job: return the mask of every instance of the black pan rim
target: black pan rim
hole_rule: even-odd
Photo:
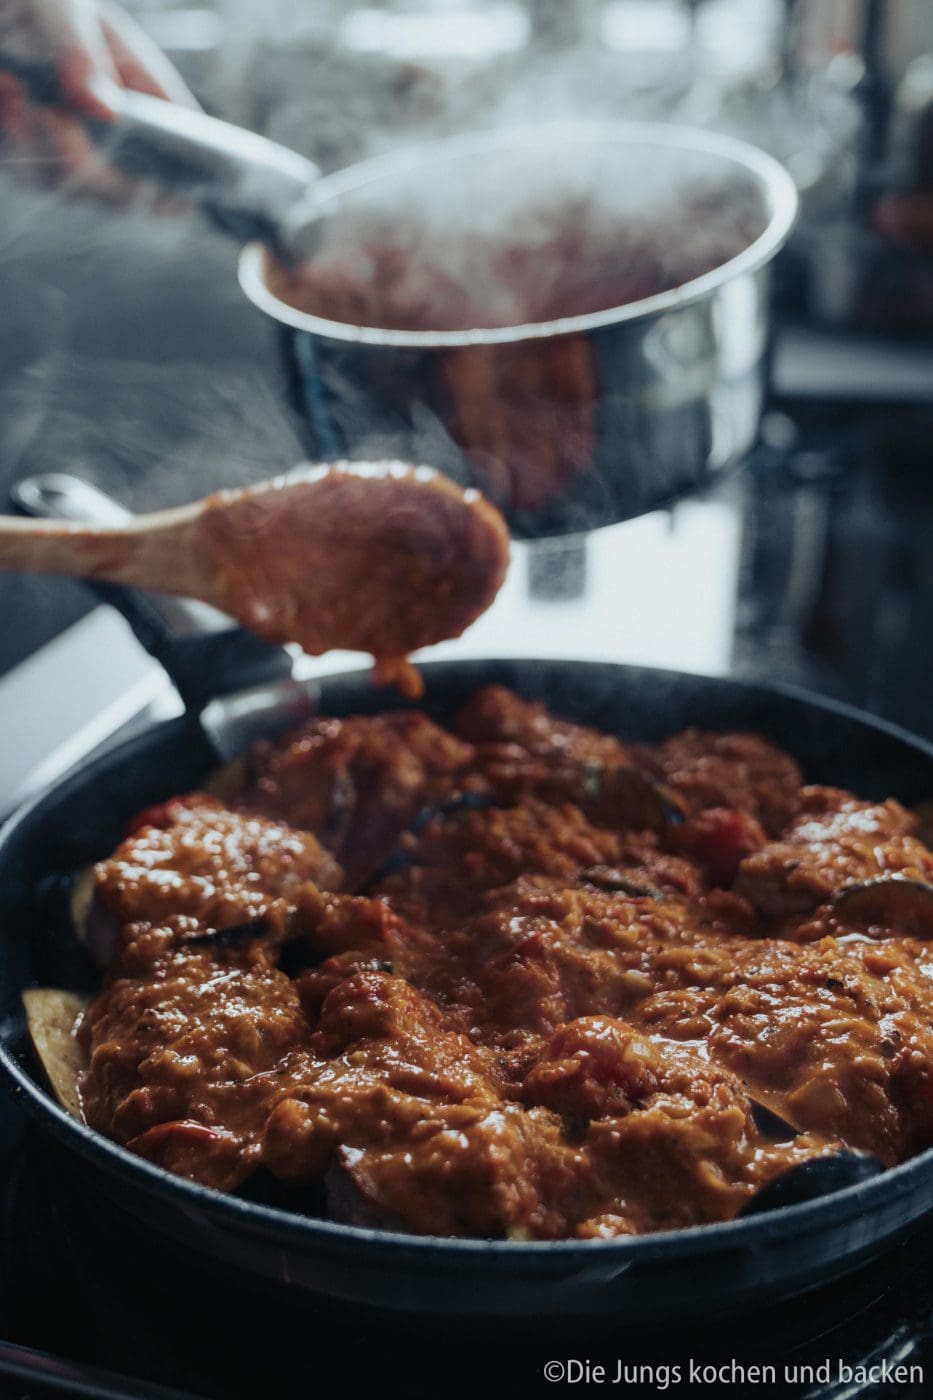
[[[156,1195],[200,1208],[219,1222],[260,1227],[287,1243],[313,1243],[334,1249],[375,1246],[388,1256],[494,1259],[504,1265],[535,1259],[558,1259],[583,1265],[596,1258],[615,1261],[619,1272],[647,1256],[653,1262],[766,1243],[775,1235],[804,1234],[832,1206],[839,1221],[855,1219],[907,1193],[927,1177],[933,1194],[933,1147],[871,1179],[816,1199],[747,1218],[692,1226],[680,1230],[606,1240],[517,1241],[427,1236],[342,1224],[244,1200],[182,1178],[143,1160],[70,1116],[20,1063],[0,1032],[0,1070],[16,1102],[22,1101],[39,1120],[55,1123],[67,1146],[113,1175],[131,1173],[147,1183]],[[499,668],[522,666],[610,673],[630,682],[641,675],[682,685],[685,677],[753,697],[784,699],[855,723],[903,744],[933,762],[933,744],[892,722],[877,718],[851,705],[792,686],[601,661],[554,658],[499,657],[420,663],[427,680],[445,675],[469,677]],[[93,780],[94,773],[131,760],[135,752],[198,728],[198,716],[188,713],[150,726],[118,746],[75,768],[54,788],[38,795],[11,817],[0,830],[0,855],[17,834],[58,797]],[[319,688],[366,684],[365,673],[357,670],[319,677]]]

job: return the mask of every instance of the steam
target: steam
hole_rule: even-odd
[[[286,404],[279,374],[274,333],[244,302],[235,279],[236,250],[219,239],[192,213],[156,218],[146,192],[136,205],[115,212],[61,190],[43,193],[9,180],[0,199],[0,276],[6,313],[0,384],[0,432],[7,482],[40,471],[70,471],[87,478],[138,511],[188,501],[215,488],[258,481],[290,467],[304,455],[297,426]]]
[[[368,6],[343,0],[317,0],[313,6],[278,0],[258,7],[249,0],[215,0],[223,22],[223,41],[209,58],[201,55],[191,79],[212,111],[257,129],[313,158],[327,171],[415,142],[460,132],[568,120],[666,119],[705,124],[710,99],[696,98],[686,7],[652,1],[607,6],[601,42],[585,12],[599,8],[584,0],[378,0]],[[770,0],[742,0],[720,24],[758,33],[760,49],[768,46],[761,13]],[[730,33],[715,34],[715,50],[720,59],[730,50]]]
[[[705,152],[658,146],[630,147],[599,135],[575,139],[564,126],[539,128],[533,138],[384,177],[323,206],[325,215],[313,225],[317,247],[306,271],[275,284],[283,299],[330,320],[401,330],[438,331],[504,327],[592,313],[655,295],[706,273],[734,257],[762,233],[768,219],[757,185],[723,158]]]

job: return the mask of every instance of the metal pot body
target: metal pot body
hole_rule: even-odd
[[[769,264],[790,229],[797,200],[786,172],[752,148],[703,133],[635,125],[561,135],[563,128],[517,137],[540,151],[545,142],[588,141],[602,150],[653,152],[689,170],[692,158],[741,181],[762,200],[764,233],[738,257],[678,289],[603,312],[503,330],[436,333],[387,331],[340,325],[290,308],[270,292],[260,249],[245,250],[240,281],[253,302],[278,321],[294,401],[307,428],[309,452],[319,458],[396,456],[437,466],[464,484],[479,486],[500,506],[517,536],[536,537],[585,530],[641,514],[708,482],[743,456],[755,439],[763,400],[769,323]],[[370,162],[320,183],[316,218],[395,178],[392,160]],[[480,137],[426,146],[406,160],[405,176],[421,161],[428,177],[433,164],[470,158]],[[501,135],[484,139],[498,149],[510,139]]]
[[[97,981],[69,927],[64,876],[113,849],[129,816],[146,804],[200,784],[215,761],[195,715],[162,724],[81,769],[9,824],[0,839],[0,1074],[58,1151],[60,1163],[100,1209],[118,1214],[126,1227],[128,1257],[139,1260],[138,1238],[155,1235],[185,1255],[212,1261],[232,1276],[369,1313],[464,1322],[509,1321],[532,1330],[577,1320],[641,1326],[726,1317],[765,1301],[772,1303],[845,1273],[878,1252],[933,1206],[933,1153],[926,1153],[872,1180],[810,1203],[743,1220],[661,1235],[610,1241],[526,1243],[420,1238],[333,1224],[213,1192],[154,1167],[68,1117],[49,1095],[28,1047],[20,1004],[21,990],[34,983],[92,989]],[[688,725],[759,730],[796,755],[813,781],[845,785],[871,796],[896,795],[911,803],[933,792],[933,747],[837,705],[797,694],[693,676],[594,663],[483,661],[424,666],[427,710],[441,720],[449,716],[475,686],[502,682],[562,713],[632,738],[654,739]],[[358,674],[322,682],[320,704],[324,713],[372,712],[393,702]]]
[[[466,485],[478,485],[500,506],[517,536],[531,538],[581,531],[637,516],[705,484],[740,459],[755,441],[763,399],[768,315],[768,271],[762,267],[711,292],[700,302],[637,322],[521,342],[428,350],[348,344],[290,327],[282,328],[283,349],[294,399],[309,430],[308,451],[319,459],[393,457],[432,464]],[[546,386],[569,382],[572,392],[561,399]]]

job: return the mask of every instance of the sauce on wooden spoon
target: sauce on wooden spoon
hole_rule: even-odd
[[[207,500],[193,540],[214,572],[217,605],[269,642],[296,642],[312,656],[336,647],[372,653],[380,682],[394,681],[413,699],[421,692],[420,680],[406,658],[411,651],[460,635],[491,603],[503,580],[508,560],[508,532],[498,512],[476,491],[462,489],[429,468],[391,462],[304,467],[274,482],[244,490],[221,492]]]
[[[491,603],[503,581],[508,560],[508,533],[500,514],[475,490],[464,490],[430,468],[385,461],[305,466],[275,480],[247,488],[220,492],[192,505],[137,517],[123,526],[104,528],[0,518],[0,568],[71,574],[159,590],[208,602],[271,643],[296,643],[313,656],[334,649],[360,650],[374,655],[378,680],[397,682],[411,699],[420,695],[420,680],[406,658],[413,651],[460,635]]]

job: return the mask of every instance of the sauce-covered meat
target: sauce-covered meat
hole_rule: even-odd
[[[492,687],[473,696],[449,731],[416,712],[317,721],[252,753],[239,791],[227,804],[193,794],[143,813],[120,848],[97,868],[94,917],[112,930],[105,983],[79,1031],[89,1057],[80,1088],[87,1121],[153,1162],[225,1190],[272,1178],[295,1206],[347,1221],[424,1233],[522,1239],[605,1238],[732,1218],[766,1182],[801,1161],[849,1146],[892,1164],[933,1143],[933,961],[915,928],[878,923],[877,880],[905,881],[915,903],[933,880],[933,859],[898,802],[869,803],[835,789],[805,787],[794,762],[756,735],[684,733],[656,747],[631,748]],[[871,920],[850,892],[871,887]]]
[[[822,788],[806,788],[801,793],[802,814],[775,840],[741,861],[736,886],[767,916],[795,915],[817,907],[842,886],[890,873],[927,879],[933,878],[933,854],[912,835],[917,822],[895,801],[873,804],[856,800],[848,793]]]

